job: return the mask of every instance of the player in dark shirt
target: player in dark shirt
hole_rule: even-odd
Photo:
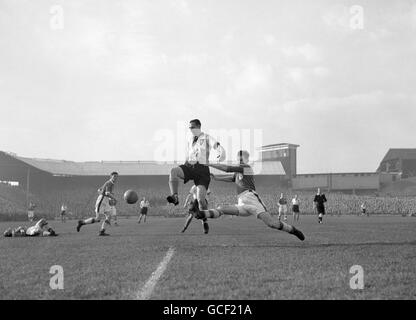
[[[210,164],[210,166],[219,170],[227,172],[234,172],[232,176],[219,177],[213,176],[216,181],[235,182],[238,199],[238,204],[234,205],[230,205],[220,206],[216,209],[203,210],[198,212],[197,218],[217,218],[222,215],[250,216],[253,215],[260,219],[268,226],[275,229],[284,231],[294,235],[303,241],[305,238],[301,231],[290,225],[284,222],[274,219],[267,210],[264,204],[255,190],[254,172],[250,165],[248,165],[249,159],[249,152],[242,150],[238,152],[239,166],[232,166],[217,164]]]
[[[110,179],[104,183],[104,185],[100,188],[98,190],[99,195],[98,195],[95,207],[95,218],[88,218],[83,220],[79,220],[76,228],[78,233],[83,225],[98,223],[101,221],[100,216],[103,215],[105,219],[102,224],[99,234],[101,236],[106,236],[110,235],[106,233],[105,230],[106,225],[110,225],[112,209],[109,202],[111,199],[115,206],[116,202],[117,202],[113,192],[113,189],[118,177],[118,173],[113,171],[110,175]]]
[[[325,215],[325,204],[323,203],[327,202],[327,200],[325,196],[325,194],[321,194],[320,188],[318,188],[317,193],[314,198],[314,204],[316,209],[318,213],[318,223],[322,224],[323,222],[323,215]]]

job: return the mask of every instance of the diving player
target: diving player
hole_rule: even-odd
[[[227,172],[233,172],[234,176],[218,177],[213,176],[216,181],[233,182],[236,184],[238,199],[238,204],[232,205],[220,206],[216,209],[203,210],[198,213],[197,218],[217,218],[222,215],[248,216],[253,215],[260,219],[268,226],[275,229],[284,231],[294,235],[298,238],[303,241],[305,238],[302,232],[285,222],[273,219],[255,190],[254,175],[253,170],[249,164],[249,152],[242,150],[238,152],[238,158],[239,166],[230,166],[218,164],[210,164],[210,166],[219,170]]]
[[[96,202],[95,209],[95,218],[88,218],[83,220],[79,220],[76,228],[78,233],[82,226],[87,224],[91,224],[100,222],[100,215],[104,215],[105,219],[102,223],[100,231],[98,236],[106,236],[110,235],[105,232],[105,228],[106,224],[111,225],[110,220],[111,208],[109,202],[110,198],[111,199],[116,201],[115,197],[113,193],[113,189],[118,177],[118,173],[113,171],[110,175],[110,179],[104,183],[104,184],[99,190],[98,188],[99,195]]]

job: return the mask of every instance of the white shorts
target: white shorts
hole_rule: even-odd
[[[34,216],[34,211],[33,210],[29,210],[28,212],[28,216],[29,218],[33,218]]]
[[[111,211],[110,212],[111,216],[115,217],[116,215],[117,217],[117,211],[115,206],[111,206]]]
[[[27,228],[26,233],[27,236],[36,236],[41,235],[41,234],[43,230],[37,223],[35,226],[30,226],[32,227]]]
[[[98,214],[103,214],[107,216],[107,215],[111,214],[112,210],[110,205],[109,204],[109,198],[105,196],[99,195],[101,196],[98,196],[95,206],[95,213]]]
[[[279,205],[279,210],[278,208],[279,214],[282,214],[286,215],[288,211],[288,209],[287,205]]]
[[[238,203],[236,206],[238,209],[240,213],[243,213],[247,214],[248,213],[256,216],[256,217],[261,213],[263,213],[267,211],[267,210],[257,193],[248,190],[243,192],[238,196]]]

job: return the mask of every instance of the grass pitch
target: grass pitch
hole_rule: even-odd
[[[97,237],[99,224],[84,226],[78,234],[75,229],[76,221],[61,222],[55,221],[49,222],[60,235],[53,238],[0,238],[0,299],[132,299],[136,297],[165,256],[169,248],[174,248],[174,254],[150,295],[151,299],[339,299],[416,299],[416,219],[410,217],[388,216],[359,217],[355,216],[325,216],[323,225],[319,225],[315,216],[302,216],[300,223],[295,224],[304,232],[306,239],[303,243],[291,235],[268,228],[255,218],[225,217],[210,221],[210,233],[204,236],[200,221],[194,220],[186,233],[180,234],[185,219],[155,217],[149,216],[146,224],[139,224],[133,219],[119,219],[119,226],[107,228],[111,237]],[[361,265],[364,271],[364,290],[354,290],[350,288],[350,268],[354,265]],[[61,265],[64,271],[64,290],[52,290],[49,284],[52,276],[49,272],[52,265]],[[0,231],[18,223],[0,223]]]

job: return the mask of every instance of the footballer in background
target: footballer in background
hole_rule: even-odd
[[[139,207],[140,209],[140,213],[138,221],[139,225],[140,224],[143,217],[143,223],[147,222],[146,221],[146,218],[148,213],[148,209],[150,205],[149,201],[144,197],[143,198],[140,203]]]
[[[302,232],[293,226],[272,217],[260,197],[256,190],[254,178],[254,172],[252,168],[249,164],[249,153],[245,150],[239,150],[237,158],[239,165],[237,166],[231,166],[220,164],[210,164],[210,166],[219,170],[233,174],[232,176],[218,177],[214,176],[215,181],[233,182],[236,187],[238,203],[234,205],[226,205],[220,206],[216,209],[202,210],[198,212],[197,218],[218,218],[223,215],[233,215],[245,217],[250,216],[254,216],[264,222],[264,224],[271,228],[289,233],[295,236],[302,242],[305,238]]]
[[[36,207],[35,203],[31,202],[30,201],[28,208],[28,220],[31,222],[33,222],[35,217],[35,209]]]
[[[111,198],[110,200],[109,198],[110,214],[111,218],[114,222],[114,225],[117,226],[118,226],[117,213],[117,211],[116,206],[117,202],[116,200]]]
[[[108,236],[109,234],[105,232],[106,225],[111,225],[111,221],[110,223],[112,209],[109,202],[109,199],[116,200],[113,191],[116,182],[118,177],[118,173],[113,171],[110,175],[110,179],[104,183],[102,187],[97,190],[99,194],[96,201],[95,208],[95,218],[88,218],[83,220],[79,220],[76,228],[78,233],[83,225],[98,223],[101,221],[100,216],[103,215],[105,220],[102,223],[98,236]]]

